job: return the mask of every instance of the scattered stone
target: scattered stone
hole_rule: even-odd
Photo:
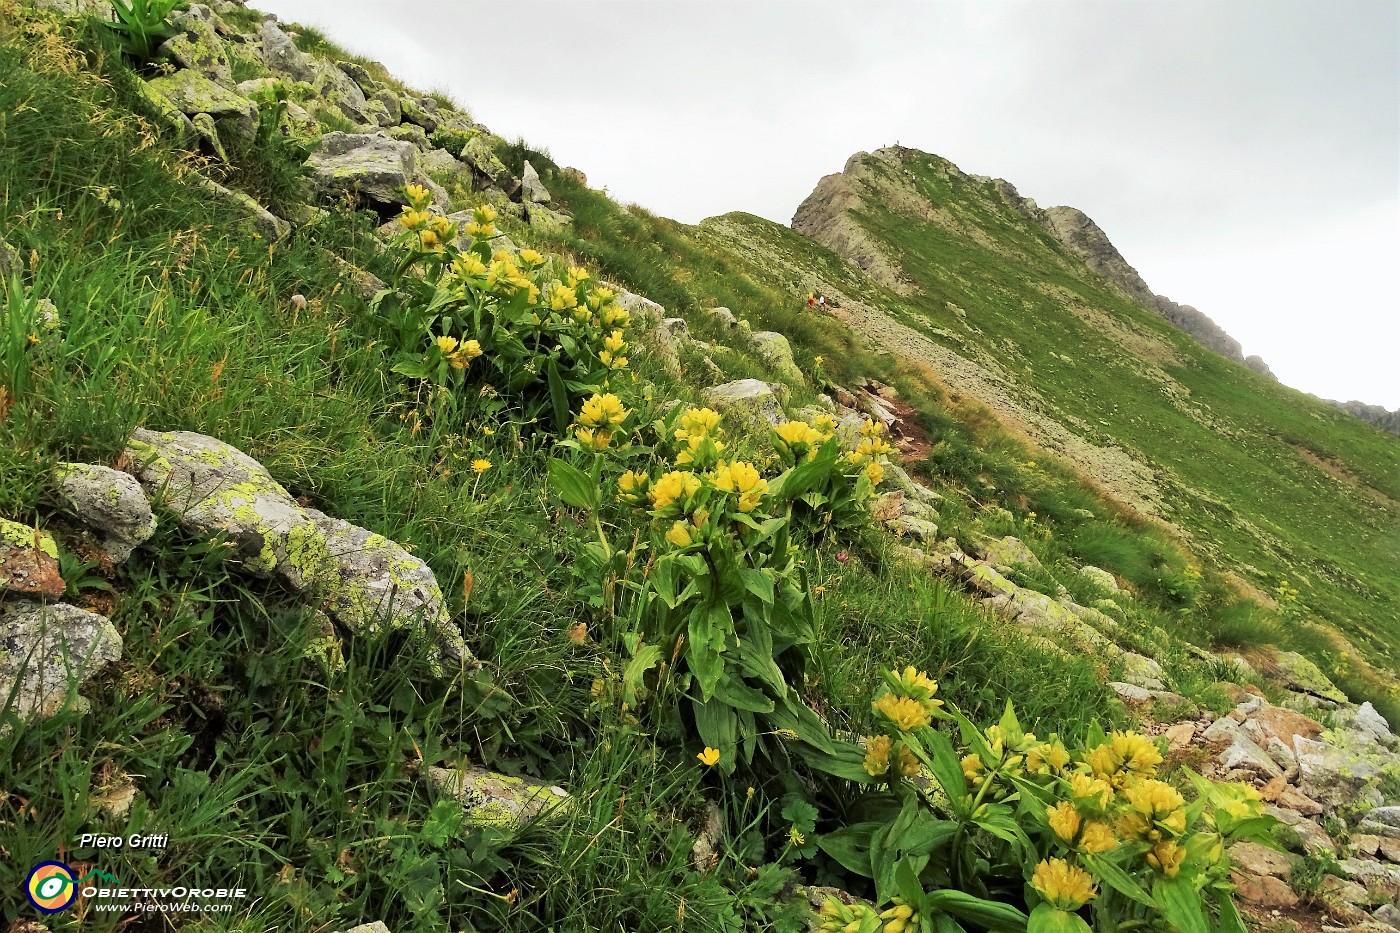
[[[933,542],[937,540],[938,529],[937,525],[927,520],[909,515],[902,515],[887,522],[887,526],[894,532],[921,542]]]
[[[66,585],[60,574],[56,542],[50,534],[25,525],[0,518],[0,593],[32,598],[56,598],[64,594]]]
[[[192,432],[158,432],[136,429],[123,456],[138,469],[137,478],[163,509],[170,511],[184,529],[204,539],[223,538],[230,547],[229,557],[253,575],[278,577],[295,592],[306,589],[331,566],[325,543],[310,517],[257,461],[222,441]]]
[[[1256,875],[1268,875],[1288,880],[1292,875],[1292,862],[1286,854],[1254,842],[1237,842],[1229,848],[1229,855],[1233,866],[1245,872]]]
[[[1371,896],[1366,888],[1352,881],[1333,875],[1328,875],[1323,877],[1322,890],[1324,895],[1340,903],[1354,905],[1365,905],[1371,902]]]
[[[374,921],[372,922],[358,925],[347,930],[343,933],[391,933],[387,925],[380,921]]]
[[[396,140],[408,142],[420,149],[428,149],[430,145],[426,134],[422,128],[411,124],[401,124],[387,129],[387,135]]]
[[[435,665],[449,671],[476,664],[445,606],[442,592],[429,565],[387,538],[310,508],[305,511],[321,536],[330,567],[314,582],[325,589],[325,609],[333,619],[353,634],[371,634],[382,628],[402,630],[425,640],[436,651]]]
[[[284,220],[274,215],[246,193],[227,188],[204,176],[196,175],[195,180],[200,187],[231,205],[234,209],[252,222],[254,227],[265,239],[279,241],[290,233],[290,225]]]
[[[120,658],[123,640],[107,618],[64,603],[41,604],[22,601],[0,603],[0,696],[6,703],[4,709],[13,709],[22,721],[34,716],[48,717],[62,710],[72,692]]]
[[[1333,839],[1314,821],[1300,816],[1299,821],[1291,825],[1299,837],[1304,851],[1311,854],[1326,852],[1336,855],[1337,846]]]
[[[707,313],[726,327],[732,329],[738,327],[738,320],[729,308],[721,306],[717,306],[709,309]]]
[[[1224,772],[1243,771],[1259,779],[1268,780],[1282,776],[1283,771],[1232,717],[1226,716],[1215,721],[1201,736],[1207,741],[1225,746],[1216,759]]]
[[[419,159],[419,166],[422,170],[430,175],[456,175],[469,171],[468,167],[445,149],[433,148],[422,153]]]
[[[752,333],[751,338],[759,356],[777,376],[800,385],[805,381],[805,377],[795,363],[791,347],[786,337],[779,333],[770,330]]]
[[[587,178],[585,173],[577,168],[567,166],[561,169],[561,174],[581,187],[587,188]]]
[[[1196,727],[1194,723],[1188,722],[1180,722],[1168,727],[1163,734],[1168,739],[1170,750],[1179,751],[1189,746],[1195,735]]]
[[[1267,876],[1231,876],[1236,883],[1235,896],[1244,902],[1268,909],[1289,908],[1295,907],[1299,902],[1299,898],[1292,890],[1288,883],[1278,877]]]
[[[311,58],[299,50],[292,39],[272,19],[263,21],[258,33],[263,61],[274,72],[296,81],[313,83],[317,75],[316,64]]]
[[[1277,796],[1277,801],[1280,806],[1288,808],[1308,817],[1320,815],[1325,811],[1322,805],[1304,794],[1296,788],[1289,785]]]
[[[1379,803],[1379,795],[1372,783],[1380,772],[1375,765],[1322,742],[1296,736],[1294,740],[1294,750],[1299,769],[1298,787],[1304,793],[1328,808],[1354,804],[1363,800]]]
[[[146,82],[148,89],[167,99],[185,115],[204,113],[216,117],[231,117],[246,121],[250,128],[257,115],[257,107],[252,102],[229,89],[217,84],[199,72],[186,68],[169,75],[160,75]]]
[[[526,207],[527,220],[531,228],[546,235],[553,235],[561,233],[572,227],[573,219],[569,215],[551,209],[539,203],[529,203]]]
[[[1375,856],[1378,852],[1381,840],[1381,836],[1366,834],[1353,834],[1350,838],[1350,845],[1355,855],[1368,857]]]
[[[423,106],[422,100],[406,96],[400,96],[399,101],[403,120],[421,127],[428,133],[436,132],[440,124],[437,118]]]
[[[1315,740],[1322,732],[1322,726],[1314,720],[1302,714],[1283,707],[1269,705],[1260,698],[1254,698],[1251,702],[1258,703],[1257,707],[1249,713],[1249,721],[1255,723],[1264,736],[1276,738],[1291,747],[1296,737]]]
[[[1400,885],[1400,868],[1391,867],[1371,859],[1348,858],[1340,861],[1339,866],[1343,874],[1352,880],[1369,887],[1378,884],[1390,886]]]
[[[1391,731],[1387,720],[1378,712],[1370,701],[1365,701],[1351,716],[1351,727],[1384,747],[1394,749],[1400,741]]]
[[[705,393],[705,403],[724,413],[730,414],[736,421],[757,427],[775,426],[786,420],[780,403],[772,388],[766,383],[757,379],[744,379],[709,388]]]
[[[550,813],[564,813],[573,807],[572,799],[562,787],[524,778],[507,776],[477,768],[453,769],[430,767],[424,772],[429,785],[440,795],[460,801],[465,811],[467,825],[474,827],[515,828]]]
[[[1393,904],[1383,904],[1372,913],[1372,917],[1375,921],[1385,924],[1393,929],[1400,929],[1400,908]]]
[[[1080,568],[1079,573],[1101,588],[1113,592],[1119,592],[1120,588],[1114,575],[1107,571],[1091,565],[1086,565]]]
[[[147,498],[137,481],[131,475],[103,466],[91,464],[65,463],[58,467],[59,493],[67,509],[83,524],[97,534],[101,551],[114,563],[119,564],[127,560],[133,549],[150,538],[156,527],[156,521]]]
[[[352,134],[333,132],[325,135],[307,162],[322,193],[331,197],[349,195],[365,197],[378,206],[403,205],[409,203],[403,189],[417,177],[416,148],[410,143],[396,140],[380,134]]]
[[[692,865],[697,872],[705,873],[711,870],[719,863],[719,849],[722,839],[723,824],[722,817],[718,804],[712,800],[706,800],[703,819],[692,848]]]
[[[1042,565],[1030,548],[1019,539],[1013,536],[1007,536],[1002,538],[988,541],[981,544],[982,558],[989,564],[1002,571],[1018,566],[1024,566],[1039,570]]]
[[[885,479],[895,488],[903,492],[907,499],[930,504],[942,501],[942,496],[920,483],[915,482],[901,466],[893,463],[885,464]]]
[[[528,160],[524,160],[521,182],[523,197],[530,202],[540,204],[548,204],[551,200],[551,195],[542,182],[537,172]]]
[[[471,167],[484,181],[497,187],[508,196],[514,193],[521,186],[499,158],[485,136],[478,135],[473,137],[465,144],[460,155],[461,160]]]
[[[1154,660],[1133,652],[1124,652],[1120,659],[1124,669],[1123,677],[1125,681],[1153,690],[1164,690],[1166,674],[1159,664]]]
[[[1338,703],[1347,703],[1347,698],[1321,671],[1315,664],[1297,652],[1279,652],[1274,659],[1277,669],[1275,676],[1286,688],[1297,692]]]
[[[1186,698],[1174,692],[1163,690],[1151,690],[1133,684],[1121,682],[1111,682],[1107,685],[1122,699],[1127,702],[1137,704],[1153,703],[1184,704],[1188,702]],[[1190,723],[1184,723],[1190,730],[1194,731],[1194,725]]]
[[[1400,863],[1400,839],[1385,837],[1380,837],[1377,852],[1383,860],[1393,863]]]

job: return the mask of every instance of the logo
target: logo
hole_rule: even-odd
[[[26,895],[31,904],[41,912],[52,914],[60,912],[71,906],[77,895],[79,886],[95,878],[115,884],[119,884],[116,878],[96,870],[81,879],[75,879],[71,868],[64,863],[56,861],[47,861],[35,865],[28,874],[25,886]]]
[[[26,880],[26,894],[31,904],[41,912],[52,914],[60,912],[71,905],[77,894],[77,884],[71,869],[64,863],[56,861],[47,861],[38,864],[32,868]]]

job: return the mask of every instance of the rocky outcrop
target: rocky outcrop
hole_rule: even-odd
[[[863,206],[860,184],[871,172],[866,162],[870,154],[861,152],[850,157],[841,173],[824,176],[810,195],[799,205],[791,223],[792,229],[831,249],[864,271],[874,280],[896,292],[907,293],[910,287],[897,263],[872,236],[865,231],[850,212]]]
[[[89,531],[108,560],[116,564],[124,562],[135,548],[150,538],[157,524],[146,495],[137,481],[130,475],[104,466],[90,464],[69,463],[60,465],[58,472],[59,494],[66,509]]]
[[[1278,381],[1276,376],[1261,356],[1257,355],[1249,355],[1244,360],[1245,365],[1256,372],[1274,381]]]
[[[1045,228],[1074,255],[1081,259],[1090,268],[1146,307],[1154,311],[1216,353],[1241,363],[1245,362],[1240,344],[1208,317],[1191,306],[1182,305],[1152,292],[1135,268],[1128,263],[1099,226],[1081,211],[1073,207],[1057,206],[1040,212],[1039,216]]]
[[[325,135],[307,162],[318,188],[325,195],[331,197],[350,196],[367,200],[371,206],[384,210],[409,203],[403,189],[417,178],[417,149],[410,143],[393,139],[379,134],[353,134],[334,132]]]
[[[1378,405],[1371,405],[1355,400],[1344,402],[1327,400],[1329,404],[1341,409],[1349,414],[1378,428],[1391,434],[1400,435],[1400,409],[1392,411]]]
[[[551,195],[542,182],[537,172],[527,159],[524,163],[521,179],[522,192],[526,200],[532,203],[541,204],[548,204],[551,200]]]
[[[731,414],[737,422],[760,428],[779,424],[786,420],[781,403],[770,385],[758,379],[744,379],[709,388],[704,395],[705,403],[722,412]]]

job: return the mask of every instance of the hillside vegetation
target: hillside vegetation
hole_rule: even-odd
[[[0,886],[18,893],[48,859],[145,887],[244,885],[254,894],[227,913],[106,910],[86,894],[51,916],[7,898],[2,918],[14,930],[343,930],[380,920],[392,931],[901,930],[1238,929],[1283,883],[1239,846],[1298,850],[1298,890],[1321,898],[1326,877],[1363,879],[1347,909],[1359,918],[1400,875],[1350,838],[1380,831],[1395,800],[1396,639],[1400,629],[1400,445],[1388,436],[1209,352],[1096,275],[999,187],[908,149],[856,156],[854,195],[829,212],[854,253],[742,213],[685,226],[615,202],[539,147],[500,139],[446,97],[421,95],[310,29],[285,28],[229,0],[177,11],[145,47],[102,23],[0,0],[0,691]],[[80,845],[83,833],[168,835],[165,849]],[[1296,815],[1328,840],[1334,858],[1275,828]],[[82,506],[74,476],[114,483]],[[807,307],[814,291],[834,302],[830,315]],[[117,523],[118,504],[155,521]]]

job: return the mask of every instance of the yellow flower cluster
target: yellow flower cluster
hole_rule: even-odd
[[[453,337],[444,335],[436,338],[435,345],[453,369],[464,370],[468,368],[471,361],[483,355],[483,351],[478,341],[474,339],[461,341]]]
[[[886,735],[867,738],[867,749],[863,764],[866,773],[873,777],[879,777],[890,773],[892,764],[895,777],[913,777],[919,773],[921,765],[918,759],[910,749],[902,743],[894,750],[894,739]]]
[[[574,436],[582,447],[600,452],[608,448],[616,431],[625,421],[629,413],[617,396],[611,393],[595,394],[581,406],[574,429]]]
[[[936,683],[924,673],[909,665],[902,671],[892,670],[885,675],[886,689],[872,704],[875,711],[879,714],[900,732],[910,732],[928,725],[943,705],[942,701],[935,698],[938,687]]]
[[[720,461],[714,474],[714,484],[717,489],[738,494],[737,506],[741,512],[748,513],[757,508],[768,487],[767,482],[752,464],[742,461],[731,464]]]
[[[714,464],[726,448],[719,427],[721,417],[719,413],[709,408],[691,408],[682,415],[672,436],[681,448],[675,456],[675,465],[704,469]]]
[[[1054,907],[1071,911],[1076,910],[1097,896],[1097,888],[1091,876],[1085,870],[1062,859],[1052,858],[1040,862],[1035,869],[1032,879],[1032,885],[1041,896]]]
[[[1108,740],[1089,751],[1085,761],[1094,775],[1108,782],[1116,788],[1122,789],[1134,778],[1155,776],[1156,769],[1163,759],[1155,744],[1148,738],[1132,732],[1114,732],[1109,735]]]

